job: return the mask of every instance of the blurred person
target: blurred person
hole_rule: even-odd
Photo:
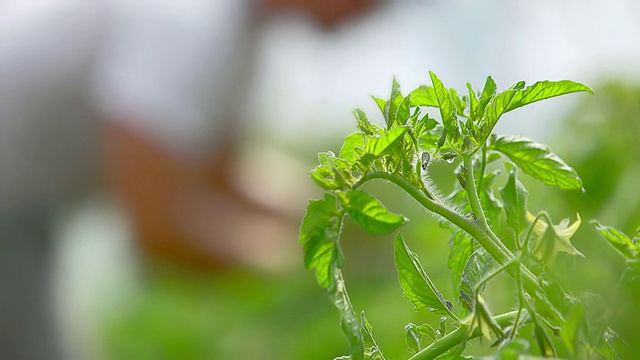
[[[261,1],[216,0],[154,1],[17,0],[0,3],[0,174],[0,273],[2,292],[0,299],[0,351],[5,359],[56,359],[64,357],[51,322],[52,312],[49,296],[51,249],[51,219],[60,206],[90,189],[98,169],[131,218],[136,236],[146,255],[213,269],[234,264],[266,266],[295,239],[289,219],[276,206],[261,206],[235,186],[234,180],[241,129],[239,113],[250,72],[252,38],[256,31],[259,13],[298,9],[316,17],[327,27],[368,7],[368,0],[330,1],[265,0]]]

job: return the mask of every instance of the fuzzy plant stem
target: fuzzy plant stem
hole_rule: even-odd
[[[437,201],[428,198],[414,187],[406,180],[398,176],[384,172],[373,172],[365,175],[353,188],[356,188],[371,180],[378,179],[383,179],[389,181],[398,186],[406,192],[428,210],[441,216],[467,233],[477,241],[499,264],[504,265],[513,261],[515,257],[493,233],[482,228],[462,215],[454,211],[445,205]],[[525,268],[522,273],[523,277],[523,284],[526,290],[532,295],[536,294],[537,282],[537,277]],[[512,277],[515,277],[515,273],[511,267],[506,269]]]

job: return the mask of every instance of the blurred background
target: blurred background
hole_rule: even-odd
[[[572,242],[590,260],[567,261],[574,290],[604,293],[617,332],[633,340],[639,290],[616,288],[625,263],[586,223],[594,218],[634,236],[640,223],[640,154],[636,148],[640,133],[640,5],[632,1],[516,1],[236,0],[0,0],[0,354],[11,359],[331,359],[349,351],[339,327],[338,316],[310,272],[304,271],[296,234],[309,198],[320,195],[307,176],[319,151],[339,150],[343,137],[357,128],[349,110],[358,106],[380,123],[376,105],[369,96],[387,97],[395,75],[406,92],[428,82],[428,70],[434,71],[449,87],[462,88],[467,80],[479,88],[490,74],[502,90],[518,81],[571,79],[592,86],[596,95],[575,95],[540,103],[505,116],[495,132],[524,135],[548,144],[582,176],[587,193],[562,192],[528,181],[531,211],[547,209],[556,220],[581,214],[584,225]],[[389,237],[371,238],[347,222],[343,240],[347,261],[345,274],[355,309],[364,309],[388,358],[407,358],[403,325],[438,320],[428,313],[415,313],[398,286]],[[446,233],[395,189],[377,185],[369,187],[391,209],[413,219],[403,232],[447,297],[453,298],[446,261]],[[433,171],[445,183],[454,165],[441,164]]]

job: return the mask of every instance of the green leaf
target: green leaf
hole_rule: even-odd
[[[625,346],[624,342],[619,335],[610,329],[607,329],[603,335],[604,341],[601,346],[598,350],[598,354],[599,354],[606,360],[619,360],[620,358],[618,352]]]
[[[361,109],[355,108],[352,111],[352,112],[357,121],[358,128],[366,135],[372,135],[378,132],[375,125],[371,124],[366,115]]]
[[[479,132],[480,138],[476,139],[478,143],[484,143],[491,133],[500,118],[505,112],[513,98],[516,94],[516,90],[507,90],[493,97],[490,102],[486,106],[480,124],[481,127]]]
[[[477,249],[470,257],[466,264],[461,278],[460,289],[460,296],[459,298],[462,304],[469,312],[473,312],[475,307],[476,298],[484,291],[485,285],[478,286],[485,278],[489,273],[494,263],[493,259],[487,252],[482,249]]]
[[[333,195],[325,194],[324,200],[310,200],[302,223],[300,232],[299,243],[303,245],[304,253],[304,264],[307,269],[316,269],[316,276],[319,284],[324,287],[329,287],[333,279],[334,268],[342,266],[343,260],[342,254],[338,244],[341,223],[339,214],[337,208],[336,199]]]
[[[476,94],[474,90],[473,89],[471,84],[467,82],[466,85],[468,90],[469,104],[469,115],[471,119],[477,119],[478,117],[478,113],[480,104]]]
[[[410,115],[410,111],[411,95],[409,95],[403,99],[398,108],[395,116],[395,120],[397,124],[402,125],[406,124],[407,120],[408,120]]]
[[[449,241],[450,251],[448,261],[448,266],[452,273],[453,283],[455,286],[455,293],[458,293],[459,289],[459,285],[462,281],[462,276],[466,265],[476,248],[474,241],[471,237],[461,230],[457,230],[451,237]]]
[[[388,130],[395,124],[398,109],[400,106],[403,99],[400,89],[400,86],[395,77],[394,76],[392,84],[392,89],[391,94],[389,100],[385,103],[384,114]]]
[[[490,148],[506,155],[521,169],[527,174],[533,177],[547,185],[557,186],[563,189],[582,189],[582,181],[574,169],[569,166],[555,154],[546,146],[536,143],[529,139],[515,136],[504,136],[492,141]]]
[[[387,234],[394,231],[409,220],[404,217],[390,212],[376,199],[367,193],[362,191],[351,190],[353,191],[337,192],[338,198],[341,204],[347,213],[359,226],[372,235],[380,235]]]
[[[356,360],[365,360],[364,354],[365,350],[364,341],[359,321],[354,311],[348,295],[346,291],[346,287],[340,270],[336,269],[333,274],[333,280],[329,289],[329,297],[334,305],[340,313],[341,327],[348,340],[350,347],[351,359]]]
[[[335,190],[343,188],[335,179],[334,172],[331,166],[327,165],[317,165],[309,174],[312,180],[321,187],[326,190]]]
[[[477,116],[476,119],[480,119],[483,118],[486,106],[494,97],[497,90],[497,86],[492,77],[488,76],[485,83],[483,90],[480,96]]]
[[[577,356],[577,348],[579,339],[580,331],[585,313],[584,305],[578,301],[573,301],[570,307],[568,315],[566,317],[560,332],[560,336],[571,353],[575,356]]]
[[[465,110],[467,105],[466,105],[465,101],[461,100],[457,92],[454,88],[449,88],[450,97],[455,106],[456,112],[458,114],[462,116],[464,116],[464,110]]]
[[[425,308],[433,312],[453,317],[451,311],[453,305],[442,296],[424,270],[417,257],[407,246],[401,234],[398,234],[395,239],[395,264],[399,276],[399,280],[404,292],[404,296],[413,303],[416,311]]]
[[[365,353],[365,359],[376,360],[383,360],[385,359],[383,354],[373,336],[372,329],[371,325],[366,318],[363,310],[361,313],[361,324],[362,334],[364,342],[366,348]]]
[[[505,206],[507,224],[519,234],[523,232],[528,226],[529,222],[527,218],[528,208],[527,204],[528,198],[528,192],[522,183],[517,178],[517,168],[514,166],[510,166],[505,161],[505,166],[509,173],[509,177],[505,187],[499,190]]]
[[[537,82],[533,85],[529,86],[525,89],[517,91],[512,99],[504,111],[505,113],[526,105],[539,101],[566,94],[577,92],[586,92],[593,93],[593,90],[582,84],[567,80],[563,80],[561,81],[543,81]],[[517,83],[513,88],[518,88]],[[521,85],[525,85],[523,81]]]
[[[407,346],[408,350],[413,354],[417,353],[421,348],[421,336],[417,330],[417,325],[410,323],[405,326],[405,339]]]
[[[638,249],[636,244],[631,240],[631,238],[622,232],[612,227],[602,225],[596,220],[591,220],[590,224],[598,231],[599,231],[602,236],[621,253],[626,257],[630,259],[636,257],[638,253]]]
[[[376,96],[371,96],[371,98],[375,101],[377,105],[384,117],[386,123],[388,121],[385,109],[386,109],[386,103],[387,101],[381,98],[375,97]]]
[[[370,153],[376,156],[384,155],[390,153],[393,149],[394,145],[400,140],[407,131],[409,127],[403,126],[399,126],[389,130],[381,136],[368,136],[366,139],[365,152]]]
[[[457,134],[459,137],[459,129],[455,106],[448,91],[440,80],[433,72],[429,72],[433,85],[440,112],[444,127],[448,131],[450,139],[454,139]]]
[[[351,174],[351,164],[347,161],[341,158],[337,158],[333,152],[329,151],[327,152],[323,152],[318,154],[320,165],[310,172],[311,177],[318,185],[327,190],[334,190],[350,188],[356,180]]]
[[[592,90],[584,85],[566,80],[556,82],[548,81],[539,82],[524,89],[524,82],[518,82],[508,90],[492,97],[484,109],[482,117],[482,128],[480,132],[481,137],[476,140],[480,143],[484,143],[492,131],[501,116],[505,113],[526,105],[542,100],[570,93],[583,91],[592,92]],[[485,87],[486,93],[495,92],[495,83],[488,78]],[[485,92],[484,90],[480,103],[482,109],[484,101],[490,96],[485,97]]]
[[[495,170],[495,171],[486,173],[481,185],[478,196],[479,196],[481,204],[485,212],[485,216],[490,220],[490,224],[496,227],[499,226],[499,219],[502,212],[503,205],[494,195],[494,188],[493,184],[500,174],[500,170]],[[480,174],[479,168],[476,172],[476,178],[479,178]]]
[[[438,107],[438,101],[435,94],[434,88],[426,85],[423,85],[411,92],[411,106],[417,106]]]
[[[363,151],[365,138],[362,132],[356,132],[347,136],[338,156],[352,164],[359,158],[361,152]]]
[[[430,325],[426,323],[421,325],[417,325],[412,323],[405,326],[405,340],[407,344],[408,350],[414,353],[419,351],[423,348],[422,343],[422,339],[426,337],[434,341],[442,336],[437,336],[436,330]]]

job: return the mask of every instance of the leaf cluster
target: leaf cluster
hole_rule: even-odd
[[[349,359],[384,359],[383,353],[373,338],[371,326],[362,314],[359,322],[349,300],[341,271],[345,261],[340,245],[341,226],[347,217],[371,235],[395,233],[408,219],[391,211],[373,195],[359,188],[369,181],[380,179],[395,184],[440,220],[441,224],[451,230],[449,264],[458,298],[456,303],[446,299],[428,275],[417,254],[411,251],[403,236],[397,232],[393,246],[400,287],[416,311],[424,309],[443,317],[438,331],[428,324],[406,325],[406,340],[413,359],[460,359],[469,339],[480,336],[492,339],[499,358],[517,358],[516,354],[537,354],[552,358],[561,353],[575,358],[585,352],[614,359],[616,355],[610,341],[615,335],[597,315],[596,296],[574,296],[554,278],[551,265],[559,253],[582,256],[570,241],[581,223],[579,215],[573,223],[566,219],[556,224],[546,212],[531,213],[528,207],[528,191],[519,179],[518,170],[547,185],[567,190],[583,190],[582,181],[576,172],[546,146],[520,136],[497,136],[492,132],[502,115],[518,108],[543,100],[575,92],[593,92],[587,86],[571,81],[541,81],[529,86],[521,81],[499,93],[493,78],[488,77],[482,89],[477,91],[467,82],[464,96],[446,85],[430,71],[430,85],[422,85],[405,96],[394,78],[389,99],[374,98],[385,121],[381,126],[371,122],[362,110],[354,109],[358,131],[347,136],[337,156],[331,151],[319,153],[319,164],[309,175],[326,192],[323,199],[310,201],[301,228],[300,236],[306,268],[315,269],[318,283],[326,288],[340,314],[342,327],[350,345]],[[513,292],[519,301],[516,310],[495,316],[482,295],[488,283],[501,273],[513,278]],[[452,164],[462,158],[462,163],[452,168],[458,177],[453,192],[443,197],[428,175],[430,164],[441,161]],[[614,245],[633,261],[638,261],[637,241],[608,230]],[[502,162],[507,174],[506,183],[496,191],[500,171],[493,163]],[[521,334],[528,331],[536,340],[536,351]],[[437,116],[432,118],[427,111],[436,108]]]

